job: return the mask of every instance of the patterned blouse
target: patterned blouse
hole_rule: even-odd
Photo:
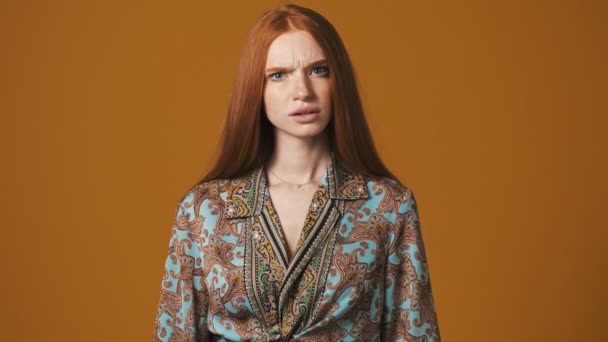
[[[269,196],[264,168],[260,167],[239,178],[207,181],[191,188],[179,204],[166,259],[155,323],[154,341],[441,341],[416,204],[412,190],[386,178],[369,179],[344,169],[332,153],[330,163],[312,200],[293,257],[288,259],[287,245],[277,213]]]

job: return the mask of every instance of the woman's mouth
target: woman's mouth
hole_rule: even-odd
[[[310,112],[294,113],[289,116],[295,121],[299,123],[308,123],[312,122],[316,120],[320,117],[320,112],[318,111],[312,111],[314,112]]]
[[[318,113],[320,112],[319,108],[315,107],[304,107],[306,108],[301,108],[294,111],[289,114],[289,116],[298,116],[312,114]]]

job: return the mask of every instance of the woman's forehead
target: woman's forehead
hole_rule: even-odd
[[[285,32],[278,36],[270,45],[268,52],[266,66],[271,68],[274,67],[295,67],[299,65],[305,66],[309,64],[325,58],[325,54],[320,46],[309,32],[301,30]]]

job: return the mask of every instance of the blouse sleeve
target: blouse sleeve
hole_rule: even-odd
[[[167,256],[165,261],[159,301],[156,314],[155,325],[154,341],[204,341],[208,340],[206,325],[207,296],[202,276],[202,267],[203,263],[201,249],[199,241],[202,221],[194,212],[193,193],[189,192],[178,206],[175,220],[172,229]]]
[[[382,341],[440,341],[440,336],[436,312],[434,306],[429,273],[424,246],[421,233],[417,206],[412,190],[406,187],[393,230],[389,232],[385,282],[384,310],[382,328]]]

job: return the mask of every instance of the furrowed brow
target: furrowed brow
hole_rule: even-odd
[[[280,71],[291,70],[290,68],[286,67],[270,67],[265,70],[266,73],[271,73]],[[307,65],[306,68],[314,67],[319,65],[326,64],[327,64],[327,60],[325,59],[320,59],[322,60],[318,60]]]

